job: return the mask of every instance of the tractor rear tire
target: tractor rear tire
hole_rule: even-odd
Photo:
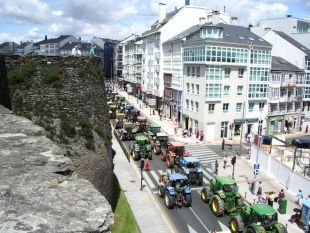
[[[201,195],[200,195],[203,202],[208,203],[209,203],[208,195],[207,190],[206,188],[203,188],[201,192]]]
[[[198,186],[202,186],[203,184],[203,174],[201,173],[198,174],[198,179],[197,184]]]
[[[257,231],[251,227],[248,227],[245,232],[246,233],[259,233],[259,231]]]
[[[211,200],[211,209],[214,215],[218,216],[216,217],[223,216],[224,216],[225,208],[224,201],[217,195],[213,195],[212,199]]]
[[[242,219],[240,215],[236,215],[234,216],[233,216],[229,222],[229,229],[230,229],[232,233],[236,233],[240,232],[244,230],[244,221],[243,223]]]
[[[152,152],[149,152],[149,154],[147,158],[150,160],[152,160]]]
[[[243,201],[242,197],[237,197],[235,201],[236,203],[235,202],[237,208],[238,207],[239,207],[243,205]]]
[[[192,195],[190,194],[186,194],[184,197],[184,206],[186,207],[190,207],[192,202]]]
[[[172,168],[172,167],[174,164],[174,158],[170,156],[169,155],[166,159],[166,164],[168,168]]]
[[[120,137],[121,141],[125,141],[125,138],[123,133],[121,133]]]
[[[138,161],[139,159],[139,155],[137,155],[137,154],[134,150],[132,152],[132,156],[134,161]]]
[[[166,205],[168,209],[172,209],[175,205],[175,201],[173,196],[172,198],[167,191],[165,194],[165,205]]]
[[[158,193],[161,198],[163,198],[165,195],[165,190],[164,186],[160,185],[158,187]]]

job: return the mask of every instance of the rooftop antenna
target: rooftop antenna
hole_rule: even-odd
[[[226,10],[225,12],[226,8],[224,5],[224,10],[223,10],[225,14]]]

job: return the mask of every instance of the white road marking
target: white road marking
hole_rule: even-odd
[[[143,177],[149,185],[151,189],[155,189],[156,187],[152,181],[149,177],[148,173],[143,173]]]
[[[193,229],[190,225],[187,224],[189,232],[190,233],[197,233],[197,231]]]
[[[159,178],[155,171],[152,170],[150,171],[155,180],[156,180],[157,184],[159,183]]]
[[[205,226],[203,222],[195,212],[192,208],[192,207],[187,208],[192,212],[201,224],[206,230],[208,233],[212,232]]]

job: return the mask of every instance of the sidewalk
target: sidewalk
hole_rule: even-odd
[[[113,148],[116,152],[114,159],[114,165],[115,163],[114,172],[117,177],[121,187],[124,193],[141,231],[143,233],[155,232],[162,233],[173,233],[174,231],[171,226],[168,222],[168,218],[164,215],[164,211],[161,210],[154,197],[147,187],[143,187],[143,191],[140,191],[140,178],[139,169],[133,163],[129,163],[114,135],[113,136],[112,142],[113,144]]]
[[[175,123],[171,120],[162,118],[161,121],[157,111],[155,111],[155,115],[153,115],[153,110],[148,107],[140,108],[140,103],[143,103],[135,97],[131,95],[129,95],[125,92],[119,91],[119,94],[126,97],[127,101],[132,104],[136,107],[153,122],[161,126],[162,130],[165,132],[174,140],[186,143],[204,143],[196,139],[195,135],[186,138],[182,137],[180,128],[178,128],[178,132],[176,136],[174,132],[176,127]],[[279,221],[286,225],[288,232],[304,232],[298,228],[296,224],[291,224],[288,220],[293,213],[293,208],[301,208],[294,203],[295,199],[295,194],[288,192],[284,186],[272,179],[272,177],[267,174],[261,172],[257,177],[257,186],[260,179],[263,183],[263,195],[264,199],[267,192],[274,191],[278,195],[279,191],[284,188],[285,197],[288,201],[287,209],[287,213],[284,215],[279,214]],[[252,164],[250,161],[245,158],[245,154],[241,154],[244,156],[237,156],[237,162],[235,168],[235,178],[238,184],[241,193],[250,204],[257,200],[256,195],[253,195],[250,190],[249,185],[254,179]],[[228,157],[226,170],[223,167],[223,162],[219,160],[219,175],[232,175],[232,166],[230,162],[231,158],[232,157]],[[242,144],[242,151],[247,151],[248,147],[244,144]],[[274,203],[274,208],[278,210],[278,203]],[[217,141],[219,142],[212,143],[212,145],[221,143],[221,141]],[[226,146],[226,150],[228,150]]]

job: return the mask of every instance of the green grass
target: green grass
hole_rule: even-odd
[[[140,233],[140,231],[133,214],[130,208],[123,191],[121,189],[118,182],[117,178],[114,175],[114,186],[113,195],[114,203],[112,203],[112,208],[114,212],[114,223],[111,227],[111,232],[114,233]]]

